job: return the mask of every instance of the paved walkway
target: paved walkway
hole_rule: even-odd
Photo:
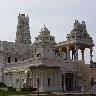
[[[82,95],[83,94],[90,95],[90,92],[80,93],[75,93],[69,92],[71,93],[65,92],[54,92],[50,93],[51,96],[52,94],[55,95],[59,96],[60,95],[68,95],[66,94],[71,95]],[[38,94],[37,93],[35,94],[23,95],[8,95],[11,96],[37,96]],[[46,93],[39,93],[39,96],[43,95],[41,96],[47,96],[48,95],[49,96],[49,94]],[[96,95],[96,93],[94,93],[94,96]]]
[[[8,95],[11,96],[27,96],[25,95]]]

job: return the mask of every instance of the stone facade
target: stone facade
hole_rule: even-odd
[[[50,35],[50,31],[47,29],[45,25],[44,26],[39,33],[39,34],[35,39],[34,43],[31,43],[30,29],[29,24],[29,17],[24,14],[19,14],[18,19],[17,29],[16,36],[16,42],[10,42],[4,41],[0,42],[0,81],[6,84],[7,86],[12,87],[19,89],[24,87],[27,88],[31,87],[35,88],[39,87],[39,90],[42,92],[61,91],[79,91],[83,90],[81,85],[85,85],[83,86],[88,92],[90,89],[90,82],[91,78],[95,77],[96,75],[91,75],[92,73],[90,66],[86,65],[85,63],[84,56],[84,52],[85,48],[89,48],[90,50],[90,64],[93,64],[92,57],[94,56],[92,55],[93,49],[92,51],[94,44],[92,38],[87,32],[86,25],[84,21],[83,20],[81,24],[78,20],[75,20],[74,27],[72,31],[68,34],[67,35],[67,40],[62,42],[56,43],[55,41],[55,37]],[[81,60],[78,60],[78,50],[81,50],[82,58]]]

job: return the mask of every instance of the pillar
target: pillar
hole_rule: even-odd
[[[33,82],[33,89],[35,86],[35,72],[32,72],[33,76],[32,78]]]
[[[31,76],[32,80],[31,83],[31,87],[33,87],[33,72],[31,70],[32,78]]]
[[[60,47],[59,46],[59,50],[60,58],[62,53],[62,48]]]
[[[27,71],[26,76],[26,84],[28,88],[29,86],[29,71]]]
[[[72,60],[74,60],[74,49],[72,47]]]
[[[82,87],[81,89],[83,90],[81,90],[83,94],[84,92],[84,84],[82,82],[81,88]]]
[[[73,80],[73,90],[75,90],[76,89],[76,85],[75,81],[76,77],[75,79],[75,74],[72,75],[74,75]]]
[[[12,83],[14,82],[12,82],[13,74],[11,72],[9,75],[10,85],[10,87],[12,87]]]
[[[82,60],[84,60],[84,49],[81,49],[82,56]]]
[[[66,91],[66,82],[65,81],[66,77],[64,75],[64,91]]]
[[[93,54],[92,56],[93,48],[94,47],[90,47],[90,64],[93,60],[92,61]]]
[[[78,47],[79,46],[75,45],[75,61],[79,60],[78,59]]]
[[[20,78],[19,83],[20,81],[20,87],[21,89],[22,79],[22,73],[20,72],[19,74]]]
[[[3,68],[1,68],[1,73],[2,71],[1,76],[1,82],[5,83],[4,82],[4,77]]]
[[[42,89],[43,92],[44,82],[43,78],[44,80],[43,72],[39,73],[41,74],[40,79],[40,84],[41,82],[40,86]]]
[[[70,49],[68,45],[67,48],[67,60],[70,60]]]

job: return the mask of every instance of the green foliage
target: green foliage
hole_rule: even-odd
[[[7,87],[4,83],[0,82],[0,87]]]
[[[22,91],[18,92],[13,90],[13,91],[10,90],[6,92],[7,91],[0,90],[0,96],[8,96],[13,95],[11,96],[18,95],[16,96],[22,95],[29,96],[33,96],[31,95],[27,95],[30,94],[36,94],[36,96],[37,96],[37,93],[36,92]],[[57,95],[49,93],[40,93],[40,96],[92,96],[96,96],[96,94],[92,95],[93,94],[89,95],[91,94],[88,95],[88,94],[79,95],[75,94],[77,95],[71,94],[62,95],[64,94],[60,95],[58,95],[57,93]],[[43,95],[45,94],[46,94],[48,95]],[[42,94],[42,95],[41,95],[41,94]]]
[[[8,96],[8,95],[6,91],[0,90],[0,96]]]
[[[4,96],[15,95],[23,95],[32,94],[30,92],[26,92],[22,91],[18,92],[14,90],[10,90],[6,92],[7,91],[0,90],[0,96]]]

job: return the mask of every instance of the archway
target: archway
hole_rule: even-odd
[[[66,73],[65,76],[65,81],[66,87],[66,91],[73,91],[74,89],[74,74],[72,73]]]

